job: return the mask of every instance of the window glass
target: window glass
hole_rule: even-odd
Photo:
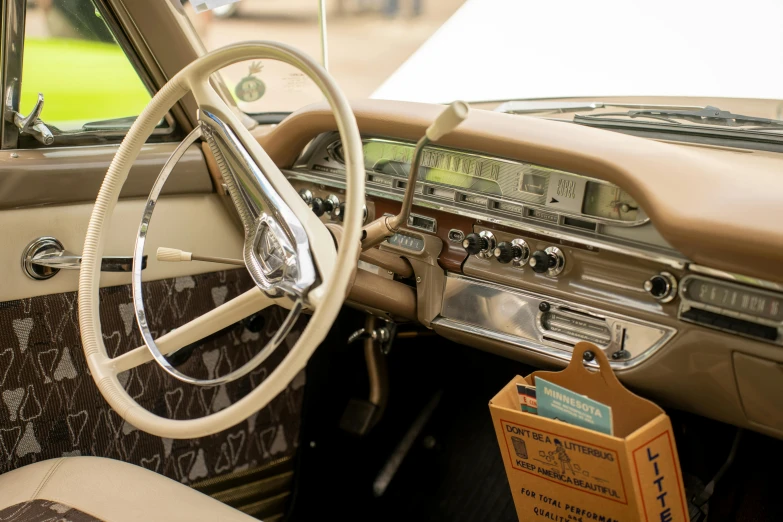
[[[21,114],[27,115],[36,104],[38,92],[43,93],[45,102],[41,118],[47,125],[64,131],[98,130],[100,121],[127,119],[127,121],[117,121],[117,127],[129,127],[152,98],[92,0],[28,0],[26,18],[20,109]]]

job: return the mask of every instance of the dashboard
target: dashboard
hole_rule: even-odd
[[[762,267],[777,254],[752,255],[754,240],[766,234],[767,221],[755,215],[774,212],[761,195],[744,193],[743,198],[755,198],[754,205],[706,206],[704,198],[726,183],[688,185],[689,171],[697,178],[707,166],[712,177],[741,163],[756,169],[763,179],[768,164],[783,167],[782,158],[703,148],[670,144],[562,123],[475,111],[473,127],[424,151],[408,226],[360,259],[360,272],[377,276],[374,299],[349,296],[351,305],[392,320],[414,320],[449,339],[543,368],[565,366],[577,341],[588,340],[604,351],[624,384],[660,403],[783,438],[783,273]],[[344,162],[340,137],[318,108],[290,118],[262,142],[306,202],[322,220],[338,227],[345,193]],[[416,140],[438,107],[408,104],[372,101],[356,113],[362,134],[366,176],[366,222],[399,211]],[[727,218],[744,226],[745,269],[733,271],[735,259],[716,247],[743,237]],[[661,161],[690,167],[688,173],[658,165]],[[670,188],[679,176],[687,197]],[[754,185],[739,185],[732,190],[754,191]],[[748,223],[753,223],[755,234],[747,234]]]

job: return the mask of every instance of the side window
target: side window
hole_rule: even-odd
[[[20,113],[27,116],[36,104],[38,92],[43,93],[45,102],[41,118],[54,134],[56,143],[58,134],[109,130],[126,131],[151,99],[150,93],[121,47],[105,19],[92,0],[27,0],[21,82]]]

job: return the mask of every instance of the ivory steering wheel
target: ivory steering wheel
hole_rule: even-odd
[[[164,85],[133,124],[112,161],[98,195],[86,234],[78,289],[80,329],[85,356],[93,379],[106,401],[127,423],[156,436],[172,438],[194,438],[213,434],[233,426],[264,407],[290,383],[328,333],[347,295],[360,247],[365,177],[361,138],[350,105],[333,79],[321,66],[296,49],[280,43],[256,41],[232,45],[211,52],[195,60]],[[245,293],[155,340],[148,331],[141,293],[141,257],[148,226],[163,183],[188,146],[202,136],[211,147],[245,231],[243,259],[256,285]],[[346,167],[345,217],[340,248],[336,249],[331,234],[302,200],[297,192],[209,82],[210,75],[229,64],[252,59],[271,59],[290,64],[309,76],[321,90],[332,109],[343,144]],[[133,284],[136,317],[146,344],[111,359],[103,342],[99,313],[100,262],[110,219],[131,166],[154,128],[177,101],[191,91],[199,106],[199,124],[172,154],[156,182],[145,207],[134,253]],[[262,383],[229,407],[198,419],[178,420],[161,417],[141,407],[120,384],[117,375],[154,359],[172,376],[195,385],[215,385],[242,377],[259,364],[276,348],[304,306],[313,312],[309,323],[289,353]],[[290,309],[289,316],[274,339],[244,366],[225,376],[207,381],[198,381],[183,375],[169,365],[164,355],[193,343],[273,304],[279,304]]]

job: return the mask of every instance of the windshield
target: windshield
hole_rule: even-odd
[[[783,18],[783,3],[778,0],[748,0],[741,2],[706,0],[669,0],[637,1],[617,0],[537,2],[521,0],[336,0],[327,2],[328,69],[350,98],[363,97],[441,103],[461,99],[471,102],[487,102],[481,107],[506,110],[510,100],[548,100],[601,102],[587,107],[572,104],[564,110],[549,103],[542,112],[530,107],[505,111],[570,119],[579,114],[660,124],[726,126],[729,120],[675,115],[624,114],[639,109],[699,110],[709,106],[727,114],[779,120],[783,115],[783,33],[778,26]],[[243,0],[197,15],[191,7],[187,10],[208,51],[238,41],[255,39],[276,40],[298,47],[318,59],[321,55],[317,0]],[[270,61],[237,64],[221,72],[242,109],[249,113],[290,112],[322,98],[314,85],[294,68]],[[779,126],[749,121],[737,126],[732,119],[731,128],[782,132]]]

